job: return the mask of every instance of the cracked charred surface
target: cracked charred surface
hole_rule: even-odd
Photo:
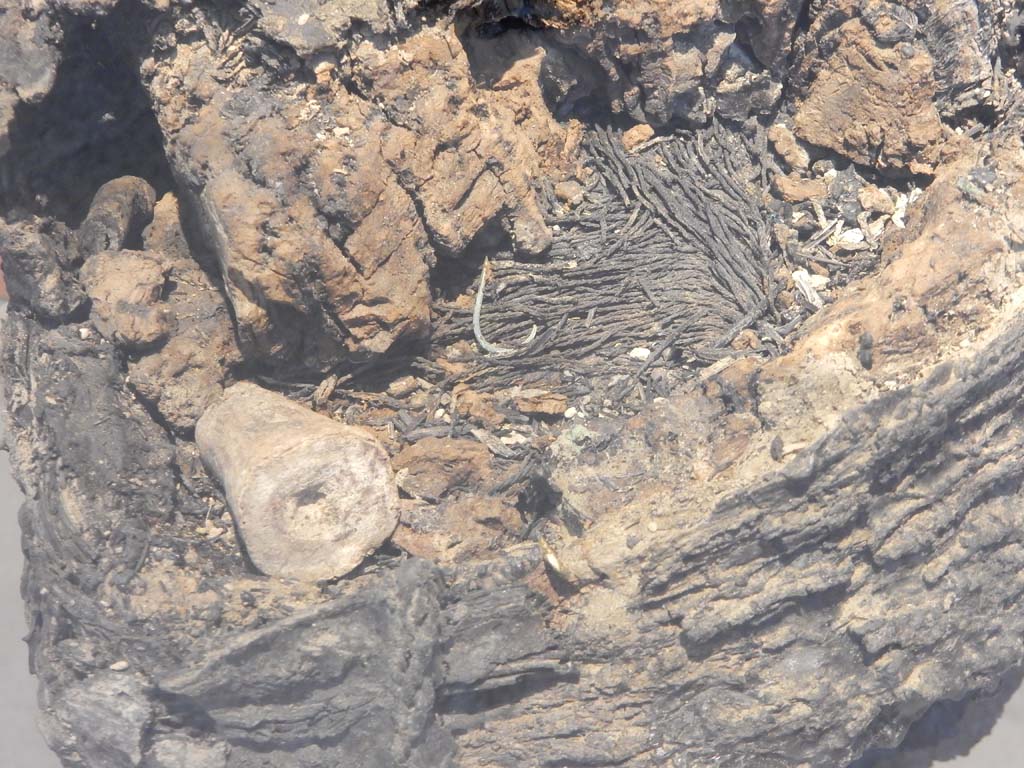
[[[621,658],[638,647],[658,647],[627,675],[657,669],[651,697],[664,756],[691,765],[719,756],[730,765],[841,765],[859,752],[858,740],[893,744],[930,703],[982,690],[1021,659],[1020,629],[1005,610],[1021,601],[1021,562],[1019,377],[1024,351],[1018,308],[1022,296],[1016,253],[1020,246],[1020,141],[1014,136],[965,158],[939,176],[902,243],[892,242],[892,263],[816,319],[790,354],[762,367],[741,362],[635,420],[606,459],[584,469],[572,461],[555,475],[569,502],[596,522],[583,539],[591,570],[602,577],[577,607],[579,619],[602,616],[611,595],[630,594],[628,620],[633,625],[613,656]],[[958,190],[981,165],[997,172],[1001,185],[976,201]],[[857,338],[869,327],[880,342],[878,366],[868,371],[856,361]],[[777,470],[769,443],[779,437],[788,460]],[[955,288],[957,274],[973,277]]]
[[[814,2],[802,24],[800,3],[475,3],[311,3],[295,1],[229,7],[67,1],[0,19],[46,50],[23,49],[48,80],[58,60],[56,41],[82,18],[129,47],[112,49],[140,71],[173,178],[125,178],[122,165],[102,166],[118,180],[53,198],[15,152],[5,157],[3,253],[12,299],[2,358],[13,462],[29,499],[21,515],[28,566],[23,584],[47,738],[67,766],[143,768],[372,765],[449,766],[837,766],[897,739],[934,702],[982,693],[1021,661],[1020,402],[1024,348],[1018,255],[1024,232],[1020,116],[980,91],[1002,4],[928,3]],[[784,355],[725,359],[631,418],[593,415],[538,432],[528,450],[550,465],[542,476],[509,466],[519,446],[458,423],[461,410],[483,423],[559,419],[566,398],[521,388],[490,399],[464,386],[447,401],[451,422],[405,429],[373,423],[400,467],[405,509],[394,541],[345,580],[311,585],[261,577],[249,565],[191,438],[196,419],[225,385],[275,366],[325,368],[427,339],[436,276],[463,273],[478,252],[501,247],[525,262],[543,257],[552,237],[544,184],[561,180],[566,201],[590,193],[579,145],[593,114],[661,126],[791,112],[797,135],[778,153],[795,167],[878,149],[844,122],[800,145],[801,113],[852,81],[864,61],[890,91],[851,100],[861,116],[907,99],[929,131],[926,141],[887,142],[876,171],[898,174],[924,161],[936,178],[899,233],[888,235],[877,273],[854,282],[804,325]],[[5,75],[0,99],[14,92],[28,118],[11,124],[16,145],[47,114],[43,88],[22,87]],[[946,141],[947,121],[979,105],[1006,120],[969,141]],[[403,374],[374,403],[421,396],[422,381]],[[348,383],[335,374],[305,397],[320,410]]]

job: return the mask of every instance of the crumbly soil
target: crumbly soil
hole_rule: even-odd
[[[932,706],[988,692],[1022,664],[1021,402],[1024,205],[1019,16],[1010,2],[827,0],[548,2],[400,0],[358,3],[56,0],[0,10],[0,252],[11,308],[2,333],[7,445],[28,500],[21,514],[27,563],[23,587],[45,736],[67,767],[441,766],[841,766],[898,741]],[[372,431],[388,451],[402,498],[400,521],[390,540],[347,577],[313,584],[270,578],[255,570],[195,443],[195,422],[236,381],[254,381],[328,417]]]

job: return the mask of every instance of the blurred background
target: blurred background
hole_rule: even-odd
[[[60,763],[47,747],[35,724],[36,698],[35,679],[29,674],[27,647],[24,642],[27,629],[20,592],[20,580],[23,562],[18,514],[23,498],[11,475],[7,451],[0,451],[0,677],[3,681],[0,691],[0,763],[6,768],[59,768]],[[0,326],[6,314],[7,294],[0,263]],[[0,446],[5,446],[5,419],[0,405]]]
[[[4,680],[0,688],[0,764],[7,768],[59,768],[60,762],[47,748],[35,724],[36,700],[36,681],[29,675],[27,647],[23,641],[27,631],[20,591],[22,560],[18,519],[21,495],[11,476],[7,452],[0,452],[0,611],[0,679]]]

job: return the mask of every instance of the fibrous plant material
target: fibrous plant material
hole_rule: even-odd
[[[21,514],[27,563],[23,585],[45,737],[68,768],[230,768],[368,766],[552,768],[556,766],[835,768],[897,741],[935,703],[981,695],[1022,664],[1021,400],[1024,209],[1019,25],[1010,2],[603,2],[158,3],[54,1],[0,14],[0,104],[0,245],[11,298],[1,354],[10,452],[28,500]],[[279,578],[247,538],[248,492],[264,489],[258,511],[273,524],[287,513],[301,539],[337,487],[308,473],[340,458],[306,440],[315,432],[372,434],[369,468],[401,492],[393,511],[336,571],[300,573],[320,550],[271,536],[291,574],[320,580]]]
[[[497,286],[498,298],[489,302],[479,323],[488,339],[522,339],[535,327],[537,339],[497,357],[486,357],[467,378],[479,390],[551,378],[551,372],[593,379],[650,368],[662,354],[707,362],[729,354],[733,338],[775,310],[774,256],[763,196],[760,154],[752,143],[717,126],[691,136],[671,137],[633,155],[623,147],[620,135],[600,130],[590,136],[587,147],[593,174],[587,185],[586,202],[576,211],[553,219],[558,230],[548,259],[543,263],[522,263],[507,259],[494,263],[492,286]],[[451,328],[441,325],[433,337],[440,346],[466,336],[465,313],[453,310]],[[647,366],[629,352],[645,348]]]

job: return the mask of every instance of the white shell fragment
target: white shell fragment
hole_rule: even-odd
[[[351,571],[390,536],[398,522],[398,495],[388,456],[374,436],[364,430],[342,424],[249,382],[230,387],[219,402],[208,408],[197,424],[196,439],[203,461],[222,484],[235,525],[253,564],[264,574],[309,581],[337,578]]]
[[[865,236],[862,230],[858,228],[844,230],[838,237],[836,244],[840,250],[859,250],[865,242]]]
[[[819,294],[815,286],[815,282],[807,271],[803,269],[797,269],[792,274],[792,278],[797,289],[803,298],[812,306],[817,309],[821,309],[824,305],[824,301]]]

